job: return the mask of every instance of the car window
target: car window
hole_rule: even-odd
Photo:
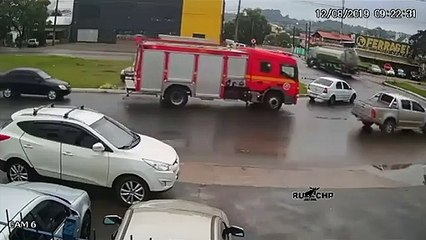
[[[341,82],[337,82],[336,85],[336,89],[343,89],[342,84]]]
[[[330,87],[333,83],[334,82],[327,79],[321,78],[318,79],[313,82],[313,83],[322,85]]]
[[[132,143],[135,137],[131,131],[130,130],[119,123],[109,118],[105,117],[92,124],[91,126],[93,129],[105,138],[112,144],[116,147],[118,148],[122,148]]]
[[[41,78],[45,79],[49,79],[52,77],[50,75],[45,72],[40,70],[41,71],[37,71],[37,73]]]
[[[381,101],[387,104],[390,104],[394,99],[393,97],[386,94],[382,94],[380,97],[379,101]]]
[[[260,71],[264,73],[270,73],[272,70],[272,64],[269,62],[264,61],[260,63]]]
[[[50,200],[47,200],[40,203],[27,214],[22,221],[31,223],[35,222],[36,227],[34,230],[50,233],[54,233],[58,231],[60,227],[67,217],[70,216],[70,209],[66,206],[58,202]],[[51,239],[51,236],[47,236],[40,233],[29,231],[22,228],[17,228],[12,231],[9,239],[12,240],[44,240]]]
[[[61,142],[60,133],[60,125],[59,123],[51,122],[39,122],[27,121],[25,122],[19,122],[17,125],[25,132],[30,135],[48,140],[59,142]]]
[[[85,130],[74,126],[68,125],[62,125],[61,128],[62,132],[61,133],[61,142],[63,143],[72,145],[80,147],[92,149],[92,146],[96,143],[101,141],[89,133]]]
[[[350,90],[351,89],[349,85],[347,83],[343,82],[342,81],[343,88],[346,90]]]
[[[411,110],[411,102],[407,100],[401,100],[401,103],[402,109],[407,110]]]
[[[295,67],[286,65],[281,65],[281,75],[284,76],[291,78],[295,78],[296,72]]]
[[[425,110],[420,104],[416,102],[412,102],[413,111],[422,112],[423,112],[424,114]]]

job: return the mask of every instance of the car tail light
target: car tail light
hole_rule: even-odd
[[[6,135],[0,134],[0,142],[3,141],[10,139],[11,137]]]
[[[371,116],[372,118],[376,118],[377,114],[375,109],[372,109],[371,112]]]
[[[328,93],[328,89],[326,88],[324,88],[323,93]]]

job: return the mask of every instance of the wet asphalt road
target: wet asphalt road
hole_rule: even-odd
[[[246,109],[242,103],[217,101],[211,102],[192,100],[186,109],[180,110],[160,109],[157,98],[136,96],[123,100],[121,95],[72,93],[63,104],[84,105],[106,114],[124,123],[135,131],[158,138],[174,146],[179,153],[184,165],[194,163],[293,171],[313,169],[308,175],[316,175],[314,169],[349,168],[353,169],[374,165],[391,168],[397,164],[415,164],[405,169],[385,172],[380,175],[398,182],[408,182],[407,186],[422,185],[423,174],[417,167],[426,163],[424,158],[426,138],[422,134],[401,132],[389,137],[382,136],[377,129],[371,135],[361,131],[361,125],[350,113],[351,106],[346,104],[329,107],[322,103],[310,104],[302,98],[296,106],[286,106],[278,113],[268,113],[255,109]],[[222,208],[228,213],[232,223],[246,227],[248,239],[420,239],[426,234],[424,223],[426,194],[423,187],[407,187],[384,189],[334,189],[334,199],[312,202],[306,202],[292,199],[291,194],[294,189],[207,185],[200,182],[186,183],[180,183],[171,191],[155,197],[162,198],[179,198],[198,201]],[[114,203],[111,191],[99,188],[67,183],[68,185],[86,189],[92,197],[94,214],[94,226],[97,230],[98,239],[107,239],[114,229],[101,226],[101,217],[107,214],[122,214],[126,210]],[[11,113],[26,107],[32,107],[49,103],[44,98],[28,97],[11,102],[0,98],[0,121],[9,118]],[[358,79],[347,80],[358,92],[359,98],[367,98],[376,92],[387,88],[379,84],[382,79],[362,74]],[[325,74],[314,69],[307,69],[301,64],[302,77],[313,78]],[[330,180],[338,182],[340,178],[330,175]],[[185,175],[194,175],[198,173],[187,171]],[[300,186],[299,190],[304,191],[308,190]]]

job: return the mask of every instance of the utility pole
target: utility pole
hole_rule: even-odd
[[[310,47],[311,33],[311,23],[309,20],[308,33],[308,41],[307,45],[308,43],[307,47],[307,51],[309,51]]]
[[[241,0],[239,0],[238,5],[237,13],[236,18],[235,26],[234,41],[237,42],[238,42],[238,37],[239,19],[241,7]]]
[[[305,48],[305,60],[307,56],[307,49],[308,35],[308,23],[306,23],[305,39],[304,50]]]
[[[292,44],[293,48],[292,52],[294,53],[295,49],[295,29],[296,29],[294,25],[293,27],[293,35]]]
[[[345,2],[345,0],[342,0],[342,15],[340,29],[340,33],[342,36],[343,32],[343,14],[344,10],[345,6],[344,8]]]
[[[56,0],[55,13],[54,18],[53,33],[53,37],[52,46],[56,45],[55,44],[56,38],[56,30],[57,20],[58,8],[58,4],[59,0]]]

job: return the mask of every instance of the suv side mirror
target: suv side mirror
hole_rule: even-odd
[[[236,226],[232,226],[228,228],[223,231],[223,235],[226,236],[230,234],[233,236],[238,237],[243,237],[245,236],[245,232],[243,228]]]
[[[99,142],[97,143],[92,146],[92,150],[95,152],[104,152],[105,150],[105,146],[101,143]]]
[[[121,224],[122,220],[122,218],[120,216],[116,215],[108,215],[104,217],[103,224],[106,225],[114,225],[119,224],[117,225]]]

